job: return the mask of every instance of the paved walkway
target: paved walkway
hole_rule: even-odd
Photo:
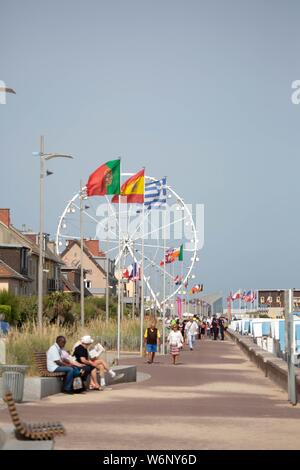
[[[56,395],[35,403],[18,405],[19,410],[24,420],[48,421],[59,420],[64,423],[68,433],[65,437],[57,439],[55,449],[62,449],[300,449],[300,406],[292,407],[286,402],[286,393],[282,391],[251,364],[235,344],[228,340],[224,342],[207,340],[197,341],[196,351],[183,351],[179,365],[173,367],[170,363],[170,357],[158,357],[156,363],[151,365],[146,364],[144,359],[131,359],[130,362],[137,364],[139,371],[152,374],[150,379],[140,383],[115,385],[111,391],[99,392],[90,392],[84,395]],[[0,410],[0,422],[9,422],[7,412]]]

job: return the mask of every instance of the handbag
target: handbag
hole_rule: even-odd
[[[83,385],[81,377],[75,377],[73,380],[73,390],[78,390],[83,388]]]

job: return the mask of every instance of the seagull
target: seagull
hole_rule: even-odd
[[[11,88],[5,87],[1,87],[0,85],[0,93],[9,93],[16,94],[15,90]]]

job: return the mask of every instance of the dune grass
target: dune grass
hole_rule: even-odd
[[[30,322],[26,323],[20,328],[12,328],[7,337],[6,344],[7,364],[22,364],[30,366],[29,375],[37,375],[33,357],[35,351],[45,351],[54,343],[57,336],[62,335],[67,338],[66,350],[71,351],[74,344],[84,335],[90,334],[94,340],[101,343],[108,350],[116,350],[117,344],[117,321],[111,320],[106,324],[105,320],[97,319],[89,321],[84,328],[77,324],[68,326],[60,326],[56,324],[46,324],[41,331],[36,324]],[[121,324],[121,350],[126,351],[138,351],[140,346],[140,320],[124,319]]]

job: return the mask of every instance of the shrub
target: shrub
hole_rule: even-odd
[[[1,319],[3,316],[3,319],[9,323],[10,323],[11,310],[11,306],[9,305],[0,305],[0,311]]]
[[[72,318],[72,314],[70,312],[72,308],[73,304],[73,300],[71,294],[66,293],[57,291],[48,295],[45,299],[45,313],[51,322],[56,322],[62,324],[68,322],[68,319]]]
[[[0,292],[0,305],[5,306],[9,306],[10,308],[10,313],[7,308],[7,311],[5,312],[5,320],[12,325],[16,325],[18,323],[19,319],[19,302],[18,297],[17,297],[12,293],[9,291],[3,290],[1,291]]]
[[[18,325],[20,326],[24,323],[28,321],[29,321],[33,322],[37,320],[38,305],[37,296],[27,297],[23,296],[25,297],[19,297],[19,318]]]
[[[19,328],[15,327],[10,330],[7,336],[7,359],[9,364],[24,364],[30,366],[29,375],[37,375],[37,371],[35,368],[33,354],[36,351],[46,351],[55,341],[57,335],[64,335],[67,340],[66,350],[71,351],[73,346],[83,335],[90,334],[96,342],[100,342],[105,346],[107,350],[115,350],[117,346],[117,321],[111,320],[107,323],[99,318],[88,322],[84,328],[76,324],[72,325],[62,325],[45,323],[42,329],[38,328],[35,323],[28,322]],[[124,319],[121,324],[121,350],[134,351],[138,351],[140,346],[140,324],[139,320],[132,320]]]

